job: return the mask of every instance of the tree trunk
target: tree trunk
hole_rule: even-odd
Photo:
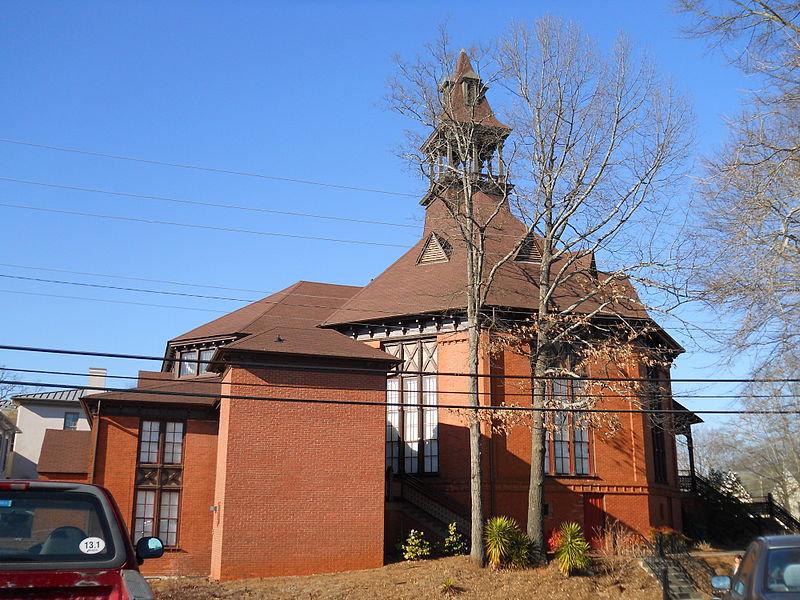
[[[531,432],[531,456],[530,477],[528,495],[528,510],[527,533],[533,545],[532,564],[542,564],[546,559],[544,523],[545,442],[544,413],[540,410],[534,410],[532,417]],[[546,337],[540,330],[539,337],[535,343],[540,350],[534,352],[531,361],[531,372],[533,376],[532,393],[532,408],[537,409],[544,408],[546,393],[546,380],[542,379],[546,372],[547,362],[540,349],[546,345]]]

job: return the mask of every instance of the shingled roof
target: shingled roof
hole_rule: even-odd
[[[50,429],[45,431],[45,433],[37,466],[37,473],[60,474],[75,474],[88,473],[88,464],[91,435],[91,431],[56,430]]]
[[[438,200],[427,207],[425,236],[393,264],[345,303],[325,321],[325,326],[339,326],[350,323],[375,322],[411,315],[463,311],[466,307],[466,246],[453,227],[451,218],[442,211]],[[486,305],[528,311],[538,310],[539,263],[518,261],[512,258],[498,272],[488,294]],[[594,270],[592,255],[585,255],[569,267],[573,277],[558,289],[552,300],[554,307],[564,310],[594,291],[594,297],[582,301],[576,312],[586,314],[597,311],[613,292],[601,283],[608,275]],[[486,244],[487,269],[501,257],[513,251],[519,240],[526,235],[526,227],[504,206],[488,228]],[[648,315],[629,280],[619,279],[614,282],[614,301],[599,314],[647,319]],[[448,241],[451,251],[448,261],[419,262],[430,235],[436,235]],[[499,200],[478,191],[473,199],[477,207],[495,207]],[[552,269],[558,270],[573,255],[556,263]]]
[[[274,294],[179,336],[173,339],[168,346],[168,359],[171,348],[193,341],[212,338],[235,338],[235,341],[226,344],[220,352],[243,351],[287,355],[308,356],[396,362],[394,358],[381,351],[365,345],[335,331],[319,329],[318,325],[324,321],[359,291],[358,287],[301,281]]]

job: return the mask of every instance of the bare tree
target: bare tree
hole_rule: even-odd
[[[559,357],[565,346],[582,346],[584,351],[597,347],[599,339],[629,340],[621,348],[639,346],[649,337],[650,320],[629,280],[655,284],[655,272],[672,269],[674,256],[661,252],[653,236],[668,213],[666,195],[676,182],[677,170],[687,150],[687,132],[691,118],[685,101],[656,72],[648,58],[635,53],[622,35],[606,58],[577,26],[550,17],[537,21],[532,29],[516,25],[499,43],[499,60],[504,70],[506,87],[512,99],[510,121],[518,137],[515,158],[515,200],[523,219],[537,235],[533,241],[539,251],[538,308],[529,326],[534,408],[544,408],[548,402],[547,377],[580,375]],[[533,417],[531,468],[528,507],[528,535],[539,549],[544,547],[543,501],[545,425],[541,411]],[[610,250],[613,262],[606,270],[597,269],[595,253]]]
[[[482,494],[481,421],[479,412],[478,377],[482,315],[488,294],[498,269],[514,255],[522,243],[522,238],[500,256],[490,256],[486,245],[499,229],[495,224],[507,213],[510,188],[507,182],[507,163],[503,156],[503,146],[511,130],[496,119],[486,99],[487,80],[492,81],[496,75],[486,75],[490,69],[480,69],[482,61],[491,62],[491,58],[473,47],[470,59],[464,50],[457,54],[453,52],[445,29],[441,27],[439,41],[426,47],[426,55],[410,64],[397,59],[398,75],[390,85],[389,104],[391,108],[423,125],[427,138],[409,131],[410,149],[405,152],[405,158],[429,180],[429,190],[422,202],[430,210],[439,211],[438,226],[464,255],[466,274],[465,294],[468,341],[469,405],[475,407],[469,414],[471,534],[471,561],[483,567],[485,559],[482,535],[484,516]],[[482,79],[475,69],[485,74]]]
[[[688,33],[705,39],[725,52],[735,66],[752,76],[754,89],[747,93],[741,113],[729,122],[729,138],[715,156],[706,161],[706,175],[699,185],[704,208],[702,226],[698,234],[708,238],[704,249],[710,258],[710,266],[703,272],[700,291],[712,307],[725,309],[737,324],[732,331],[719,333],[718,339],[730,356],[750,348],[760,360],[760,366],[783,355],[793,353],[798,341],[796,324],[800,314],[800,205],[797,194],[800,182],[800,3],[781,0],[731,0],[711,3],[700,0],[680,0],[677,9],[694,17]]]
[[[634,54],[623,37],[606,59],[576,26],[548,17],[530,27],[515,26],[486,53],[473,52],[473,64],[481,71],[482,79],[470,67],[466,77],[463,52],[456,66],[445,35],[424,60],[399,64],[399,77],[391,87],[391,107],[434,131],[407,156],[432,182],[424,202],[439,201],[455,238],[466,250],[470,391],[470,443],[473,562],[483,564],[479,401],[476,389],[482,327],[492,324],[482,315],[498,276],[520,253],[539,266],[527,270],[529,289],[539,298],[526,342],[530,348],[534,408],[543,409],[547,401],[546,378],[565,371],[560,355],[565,340],[578,334],[586,354],[600,335],[630,341],[648,338],[652,324],[629,280],[633,277],[654,285],[653,271],[668,271],[674,258],[651,242],[659,224],[669,216],[664,193],[676,182],[676,168],[685,154],[689,113],[683,100],[658,76],[647,58]],[[527,533],[540,554],[545,547],[543,501],[545,425],[541,410],[532,412],[532,451]],[[511,128],[498,121],[484,99],[487,81],[503,91],[507,106],[504,116]],[[594,252],[611,247],[617,248],[611,268],[598,270]],[[507,218],[510,204],[519,219],[512,228]],[[495,243],[502,237],[514,236],[514,243]]]

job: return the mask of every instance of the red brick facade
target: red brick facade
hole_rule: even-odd
[[[380,375],[321,372],[231,369],[224,380],[233,398],[224,398],[221,408],[220,439],[217,469],[217,490],[211,575],[221,579],[337,571],[380,566],[383,562],[383,459],[384,407],[351,406],[241,399],[234,396],[267,396],[280,398],[353,401],[383,403],[385,379]]]

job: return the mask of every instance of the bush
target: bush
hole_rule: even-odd
[[[449,524],[448,529],[448,533],[443,542],[441,548],[441,554],[444,556],[453,556],[467,554],[468,552],[468,545],[465,537],[457,530],[457,526],[455,522]]]
[[[589,546],[579,525],[574,522],[566,522],[561,525],[559,532],[561,538],[556,549],[555,555],[559,568],[563,574],[569,576],[575,571],[587,569],[590,566],[591,562],[588,556]]]
[[[409,533],[405,543],[401,545],[404,559],[409,560],[419,560],[427,558],[431,555],[431,547],[429,542],[425,540],[422,532],[412,529]]]
[[[484,539],[489,565],[495,568],[522,568],[529,564],[531,543],[528,537],[519,527],[514,519],[499,515],[488,520],[485,526]]]

